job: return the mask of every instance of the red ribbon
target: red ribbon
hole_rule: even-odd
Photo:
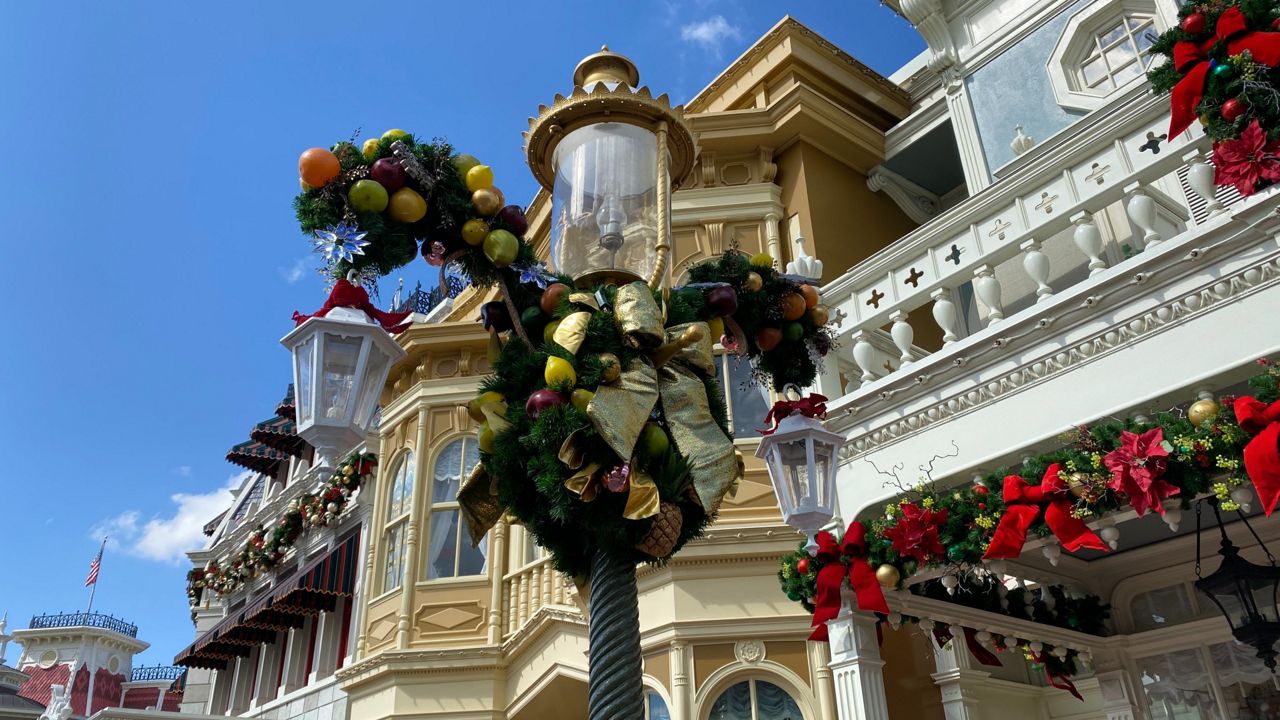
[[[1083,698],[1071,679],[1069,675],[1056,674],[1050,668],[1046,660],[1045,654],[1042,652],[1034,655],[1034,661],[1040,664],[1044,667],[1046,677],[1050,685],[1056,689],[1065,690],[1079,700],[1083,701]]]
[[[1247,473],[1255,486],[1265,514],[1270,517],[1280,497],[1280,401],[1268,405],[1250,396],[1242,396],[1235,401],[1234,408],[1238,424],[1247,432],[1254,436],[1244,449],[1244,462]]]
[[[404,322],[411,312],[385,312],[378,309],[370,303],[368,293],[362,288],[344,279],[339,279],[322,308],[314,314],[305,315],[295,311],[293,315],[296,327],[312,317],[325,317],[333,309],[337,307],[355,308],[362,311],[376,321],[390,333],[397,334],[407,328],[408,324]]]
[[[763,435],[771,435],[776,431],[781,420],[793,414],[800,414],[811,418],[826,419],[826,408],[825,403],[829,399],[820,394],[815,393],[795,401],[783,399],[775,402],[764,419],[765,423],[774,423],[771,428],[758,430]]]
[[[1196,108],[1203,99],[1205,81],[1209,68],[1208,54],[1218,43],[1227,43],[1227,56],[1234,56],[1249,50],[1254,61],[1269,67],[1280,65],[1280,33],[1255,31],[1248,33],[1246,19],[1238,7],[1230,7],[1219,16],[1214,35],[1202,43],[1183,41],[1176,43],[1173,50],[1174,65],[1178,71],[1186,73],[1173,89],[1171,95],[1171,120],[1169,134],[1169,141],[1196,121]]]
[[[1072,503],[1068,498],[1068,488],[1060,476],[1061,468],[1059,464],[1053,464],[1048,468],[1040,485],[1032,488],[1021,476],[1009,475],[1004,479],[1003,498],[1008,507],[1001,518],[983,559],[1013,559],[1019,557],[1031,525],[1043,511],[1045,522],[1067,551],[1074,552],[1084,548],[1107,550],[1106,544],[1091,531],[1083,521],[1071,515]]]
[[[976,629],[965,627],[963,631],[967,647],[973,657],[979,661],[982,665],[991,666],[1003,666],[997,656],[976,640]]]
[[[867,530],[860,522],[855,520],[849,524],[843,539],[839,544],[829,532],[824,531],[817,534],[816,539],[818,545],[817,560],[823,564],[816,579],[816,591],[813,600],[815,607],[812,623],[814,629],[808,640],[824,642],[828,640],[827,622],[839,614],[841,602],[841,589],[846,575],[856,595],[857,604],[860,610],[878,612],[886,615],[890,612],[874,571],[867,560],[868,552],[866,540]],[[842,560],[848,557],[848,565]]]

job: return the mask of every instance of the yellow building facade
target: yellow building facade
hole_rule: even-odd
[[[569,718],[586,716],[587,636],[584,604],[572,580],[556,572],[519,525],[499,522],[476,549],[469,546],[455,499],[458,486],[477,457],[474,422],[464,408],[488,370],[487,335],[474,320],[487,295],[468,289],[440,321],[416,323],[398,339],[409,355],[391,370],[383,395],[378,451],[381,457],[362,569],[363,607],[357,612],[357,660],[336,673],[354,718]],[[763,252],[827,281],[916,226],[888,196],[868,189],[868,177],[884,157],[884,132],[911,111],[908,94],[794,20],[785,18],[684,108],[701,150],[692,180],[673,194],[674,279],[691,265],[734,248],[746,254]],[[777,558],[794,548],[799,537],[782,523],[766,471],[754,458],[756,429],[771,401],[766,391],[747,382],[751,369],[724,358],[720,375],[748,472],[708,533],[663,567],[641,567],[638,574],[644,667],[650,718],[705,720],[717,703],[771,704],[809,720],[836,716],[826,646],[807,642],[810,617],[778,591]],[[529,206],[530,239],[546,258],[551,203],[544,191]]]

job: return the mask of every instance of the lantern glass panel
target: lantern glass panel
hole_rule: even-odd
[[[316,338],[313,334],[300,344],[294,352],[296,372],[295,381],[298,391],[296,408],[298,412],[298,421],[300,425],[308,425],[314,420],[314,398],[312,394],[312,384]]]
[[[780,443],[775,447],[795,509],[802,510],[810,510],[827,505],[827,493],[824,481],[831,459],[830,446],[802,438]]]
[[[370,355],[367,362],[354,421],[359,425],[359,429],[365,430],[374,415],[374,409],[381,395],[382,383],[379,379],[384,379],[391,358],[375,346],[370,348]]]
[[[553,197],[552,259],[558,271],[576,277],[589,273],[618,270],[646,278],[655,266],[658,229],[656,136],[648,130],[628,123],[607,122],[584,126],[569,133],[556,147],[553,159],[555,174]]]
[[[332,422],[345,422],[350,418],[353,398],[351,396],[364,339],[359,337],[346,337],[329,333],[324,334],[323,373],[319,399],[325,419]]]

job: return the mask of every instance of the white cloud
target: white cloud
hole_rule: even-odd
[[[176,493],[170,497],[175,506],[173,514],[166,517],[158,515],[140,523],[140,513],[133,509],[103,520],[90,531],[93,538],[99,541],[104,535],[109,537],[108,546],[131,555],[158,562],[181,564],[187,551],[203,548],[207,541],[203,534],[203,526],[229,507],[233,493],[253,473],[247,471],[230,477],[224,485],[210,492],[201,494]]]
[[[682,26],[680,30],[682,40],[699,45],[717,55],[721,53],[726,40],[741,38],[741,31],[739,27],[732,25],[721,15],[716,15],[707,19]]]
[[[283,267],[278,267],[279,276],[288,284],[294,284],[303,278],[306,273],[306,265],[308,258],[305,256],[296,260],[292,266],[287,268]]]
[[[192,473],[192,467],[187,465],[182,465],[177,468],[177,474],[183,477],[190,477]]]

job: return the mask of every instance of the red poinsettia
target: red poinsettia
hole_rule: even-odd
[[[1241,194],[1246,196],[1254,193],[1258,188],[1260,181],[1276,182],[1280,180],[1280,141],[1268,141],[1267,135],[1255,118],[1241,133],[1238,139],[1219,142],[1214,146],[1213,162],[1217,170],[1216,185],[1234,185]]]
[[[1113,475],[1109,488],[1125,496],[1140,517],[1150,509],[1164,515],[1163,499],[1178,494],[1180,489],[1161,479],[1167,468],[1168,452],[1164,447],[1163,429],[1156,428],[1139,434],[1126,431],[1121,433],[1121,447],[1104,456],[1104,463]]]
[[[935,511],[923,508],[913,503],[902,503],[900,506],[901,516],[895,524],[883,532],[884,536],[891,540],[893,549],[903,557],[911,557],[922,563],[927,563],[932,557],[945,557],[945,550],[939,538],[939,529],[947,520],[947,510]]]

